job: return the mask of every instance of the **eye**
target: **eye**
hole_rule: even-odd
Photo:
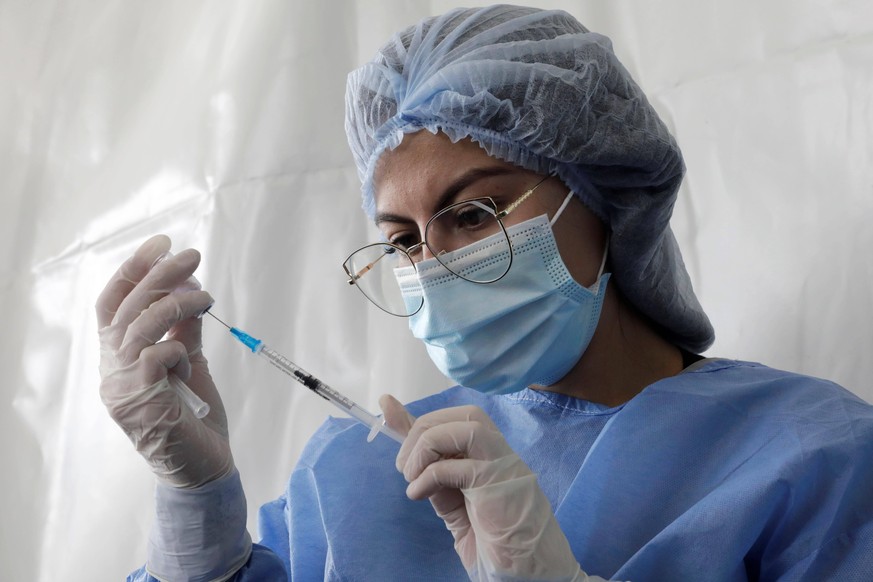
[[[491,224],[494,220],[495,212],[484,203],[479,201],[471,201],[460,206],[452,213],[455,229],[460,230],[475,230]]]
[[[389,237],[388,242],[406,251],[410,248],[419,243],[417,234],[407,233],[401,233]]]

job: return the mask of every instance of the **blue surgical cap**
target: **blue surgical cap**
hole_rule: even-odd
[[[609,228],[612,278],[627,299],[673,343],[692,352],[702,352],[712,344],[715,334],[695,295],[669,222],[684,170],[683,158],[675,141],[642,92],[613,53],[609,39],[588,30],[566,12],[501,5],[484,8],[459,9],[423,21],[395,35],[370,62],[349,74],[346,98],[346,131],[362,184],[364,209],[371,218],[375,213],[373,175],[381,153],[398,147],[404,135],[424,129],[445,134],[454,142],[468,137],[480,145],[489,155],[538,173],[558,176]]]

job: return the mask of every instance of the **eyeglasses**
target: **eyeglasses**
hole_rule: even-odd
[[[424,240],[410,244],[402,238],[394,241],[369,244],[351,253],[343,264],[350,285],[356,286],[372,303],[389,314],[401,317],[411,317],[420,310],[424,300],[420,294],[403,294],[395,274],[396,269],[411,267],[417,270],[426,247],[442,266],[455,276],[477,284],[494,283],[505,276],[512,264],[512,247],[502,220],[531,195],[548,177],[541,180],[500,212],[491,197],[481,197],[455,203],[434,214],[425,225]],[[484,270],[465,270],[452,265],[453,251],[482,241],[493,236],[495,241],[489,243],[489,268]]]

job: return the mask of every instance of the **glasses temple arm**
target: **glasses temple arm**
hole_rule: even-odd
[[[548,179],[549,179],[549,176],[546,176],[505,209],[502,211],[496,214],[496,218],[501,219],[505,217],[509,214],[531,195],[537,188],[540,185]]]
[[[376,265],[381,260],[386,256],[398,250],[393,247],[391,251],[385,252],[377,258],[363,267],[353,274],[349,272],[350,278],[348,281],[349,284],[353,284]],[[413,252],[423,245],[423,241],[412,246],[406,251],[400,251],[406,253],[407,255],[411,252]]]

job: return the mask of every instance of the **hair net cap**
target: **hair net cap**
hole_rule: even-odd
[[[683,158],[676,143],[636,83],[614,55],[609,38],[590,32],[566,12],[501,5],[477,9],[459,9],[428,19],[395,35],[370,62],[349,74],[346,99],[346,131],[362,184],[364,209],[371,218],[375,213],[373,177],[380,154],[399,145],[405,134],[425,129],[446,134],[453,142],[470,137],[490,155],[538,173],[556,175],[609,226],[613,279],[628,300],[660,328],[666,338],[689,351],[702,352],[714,342],[714,331],[695,294],[668,222],[684,172]]]

